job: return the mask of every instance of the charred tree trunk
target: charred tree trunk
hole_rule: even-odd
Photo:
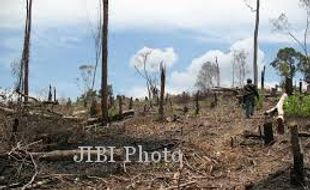
[[[261,89],[264,90],[265,86],[264,87],[265,81],[265,67],[266,69],[265,65],[261,74]]]
[[[122,115],[123,113],[123,100],[122,96],[119,95],[118,97],[119,107],[119,115]]]
[[[24,42],[23,47],[22,58],[21,62],[23,70],[23,92],[26,96],[24,98],[24,102],[28,102],[29,88],[29,65],[30,47],[31,29],[32,11],[32,0],[26,0],[26,17],[24,35]]]
[[[272,122],[271,120],[267,119],[265,122],[263,128],[264,126],[264,142],[266,145],[271,143],[274,139],[273,135]]]
[[[48,99],[49,102],[53,101],[52,100],[52,88],[50,84],[49,86]]]
[[[303,156],[304,158],[303,152],[298,135],[298,127],[296,124],[292,124],[290,125],[291,141],[293,157],[293,162],[294,162],[292,171],[291,172],[291,183],[295,185],[302,185],[304,182],[304,163]]]
[[[302,94],[302,81],[300,79],[299,86],[299,93]]]
[[[199,91],[197,91],[195,99],[195,114],[198,115],[199,113],[200,108],[199,101]]]
[[[133,109],[133,97],[131,97],[129,103],[129,107],[128,108],[129,110]]]
[[[102,87],[101,96],[101,103],[102,119],[104,125],[108,120],[108,72],[108,23],[109,17],[108,19],[109,13],[109,0],[103,0],[103,18],[102,37],[102,74],[101,89]]]
[[[159,108],[159,112],[160,118],[162,121],[164,118],[164,101],[165,91],[166,75],[166,69],[162,62],[160,66],[161,78],[160,76],[161,80],[160,93]]]
[[[57,102],[57,94],[56,87],[54,87],[54,102]]]
[[[254,81],[254,85],[258,86],[258,67],[257,63],[258,45],[258,35],[259,27],[260,5],[260,0],[257,0],[256,7],[256,19],[255,23],[254,38],[254,48],[253,65]]]

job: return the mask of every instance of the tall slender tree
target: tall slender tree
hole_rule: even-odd
[[[24,99],[25,102],[28,102],[29,88],[29,66],[30,46],[31,31],[32,13],[32,0],[26,0],[26,17],[24,35],[24,40],[22,56],[21,64],[22,66],[21,67],[23,70],[23,85]]]
[[[253,67],[254,81],[254,85],[258,86],[258,66],[257,62],[258,46],[258,34],[259,28],[260,12],[260,0],[257,0],[256,3],[256,18],[255,22],[254,39],[254,45],[253,62]]]
[[[101,89],[102,87],[101,94],[101,106],[102,116],[102,120],[104,124],[108,121],[108,85],[107,81],[108,77],[108,23],[109,17],[108,19],[109,13],[109,0],[103,0],[103,17],[102,36],[102,72]]]

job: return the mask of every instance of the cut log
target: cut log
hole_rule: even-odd
[[[278,114],[276,119],[277,121],[277,131],[279,134],[283,134],[284,132],[284,112],[283,107],[284,103],[288,96],[285,92],[281,97],[277,104],[276,105],[276,106],[270,109],[265,112],[266,115],[272,115],[277,112]]]
[[[303,152],[298,135],[298,126],[295,124],[291,124],[289,125],[291,136],[291,142],[293,157],[293,168],[291,171],[291,183],[295,185],[302,185],[304,182],[304,163],[303,156],[304,158]]]

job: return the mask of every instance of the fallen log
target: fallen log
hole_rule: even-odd
[[[12,109],[4,107],[0,107],[0,111],[7,113],[12,114],[16,113],[16,111]]]
[[[32,100],[36,102],[41,102],[39,100],[31,96],[27,95],[24,94],[18,91],[16,91],[14,92],[23,97],[27,97],[27,98]]]
[[[48,152],[30,152],[31,155],[35,158],[46,161],[70,161],[70,160],[74,161],[74,158],[78,156],[77,160],[81,155],[81,151],[80,149],[78,150],[56,150]],[[121,161],[125,158],[124,154],[124,150],[120,149],[115,149],[112,151],[108,149],[104,152],[102,152],[102,150],[99,151],[92,149],[88,151],[83,151],[83,154],[84,162],[88,160],[88,154],[90,157],[89,159],[93,162],[94,162],[98,159],[98,155],[100,160],[101,152],[104,156],[105,155],[110,159],[112,156],[115,161]]]
[[[278,126],[277,125],[277,130],[279,134],[283,134],[284,132],[284,112],[283,107],[284,103],[288,96],[285,92],[281,97],[277,104],[272,108],[266,111],[265,114],[266,115],[273,116],[277,111],[277,118],[276,118]]]
[[[308,132],[299,132],[298,135],[298,137],[310,137],[310,133]]]

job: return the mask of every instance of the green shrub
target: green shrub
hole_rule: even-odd
[[[293,96],[289,96],[287,100],[285,101],[284,106],[284,110],[285,114],[289,116],[302,117],[310,117],[310,95],[306,96],[299,96],[295,95]]]

